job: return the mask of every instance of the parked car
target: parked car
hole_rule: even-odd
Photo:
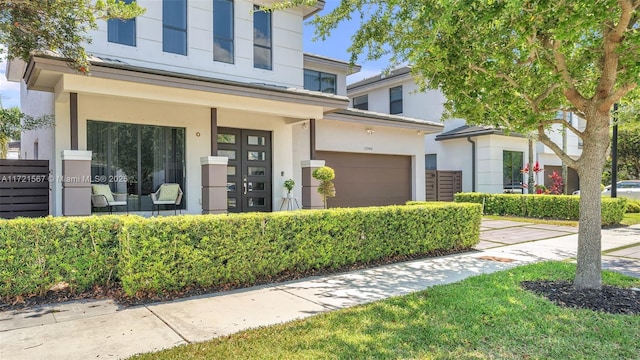
[[[625,197],[636,200],[640,200],[640,180],[625,180],[617,182],[616,191],[618,197]],[[611,185],[608,186],[604,188],[606,189],[602,192],[603,196],[611,196]]]
[[[617,197],[624,197],[636,200],[640,200],[640,180],[625,180],[617,182]],[[611,185],[605,187],[604,191],[602,192],[602,196],[611,196]],[[580,190],[573,191],[573,195],[580,195]]]

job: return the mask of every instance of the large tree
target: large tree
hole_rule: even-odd
[[[525,133],[535,130],[539,140],[549,147],[567,164],[578,172],[581,181],[580,218],[577,269],[574,285],[577,289],[601,288],[601,207],[600,188],[603,168],[609,147],[610,112],[614,103],[636,95],[640,69],[640,33],[638,26],[640,0],[594,0],[588,1],[542,0],[342,0],[334,10],[313,20],[320,38],[327,37],[340,22],[354,18],[361,18],[360,28],[353,35],[350,49],[353,62],[363,53],[370,60],[389,54],[396,63],[409,62],[417,79],[424,88],[439,88],[447,98],[445,117],[461,117],[472,123],[496,126]],[[570,157],[546,135],[545,130],[555,123],[561,123],[583,141],[582,155],[577,159]],[[556,116],[560,110],[573,112],[586,120],[586,128],[582,131]],[[274,8],[314,3],[309,0],[294,0],[279,4]]]
[[[89,65],[84,47],[91,40],[86,32],[96,28],[96,20],[101,19],[128,19],[140,15],[145,12],[135,2],[128,4],[123,0],[0,0],[0,42],[8,47],[7,59],[19,58],[27,62],[34,51],[54,51],[68,60],[70,65],[83,73],[89,72]]]

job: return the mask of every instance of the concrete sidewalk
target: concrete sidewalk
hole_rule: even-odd
[[[48,305],[29,310],[0,312],[0,359],[122,359],[137,353],[154,351],[192,342],[203,341],[254,327],[279,323],[425,289],[434,285],[452,283],[470,276],[494,272],[529,263],[547,260],[558,260],[575,257],[577,245],[577,228],[533,224],[499,220],[482,220],[481,241],[476,251],[455,255],[413,261],[335,275],[188,298],[174,301],[127,308],[122,308],[110,300],[90,301],[78,301]],[[640,277],[640,226],[603,230],[603,267]]]

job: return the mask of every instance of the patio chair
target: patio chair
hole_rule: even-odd
[[[157,210],[159,216],[160,205],[174,205],[174,214],[177,214],[177,207],[181,202],[183,192],[178,184],[172,183],[166,183],[162,184],[156,192],[150,194],[154,206]],[[154,211],[152,208],[152,216]]]
[[[92,191],[91,200],[93,208],[100,208],[109,207],[109,213],[112,214],[114,206],[126,206],[128,215],[128,208],[127,193],[112,193],[109,185],[103,184],[91,184]]]

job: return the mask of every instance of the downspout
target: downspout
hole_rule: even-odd
[[[475,142],[471,140],[471,137],[467,137],[467,141],[472,144],[472,192],[476,192],[476,144]]]

